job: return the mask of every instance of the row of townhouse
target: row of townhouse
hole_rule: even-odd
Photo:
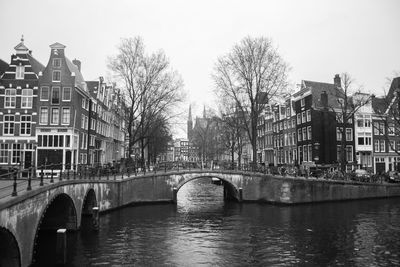
[[[104,164],[124,157],[124,126],[123,113],[124,107],[123,100],[114,86],[107,85],[100,77],[98,81],[85,81],[81,73],[81,63],[78,59],[72,61],[65,56],[65,45],[58,43],[50,44],[50,56],[46,67],[32,56],[32,52],[27,48],[22,37],[21,42],[15,47],[16,53],[11,56],[11,61],[0,75],[0,167],[8,167],[12,165],[19,165],[25,167],[55,164],[63,164],[63,169],[70,168],[76,164]]]
[[[310,81],[302,81],[298,91],[280,103],[269,103],[258,121],[258,162],[271,166],[325,167],[335,169],[339,167],[340,153],[342,146],[342,132],[344,131],[344,144],[347,169],[363,168],[377,173],[400,169],[400,155],[395,151],[400,151],[400,138],[399,127],[395,127],[395,123],[390,120],[387,110],[393,108],[388,105],[400,100],[395,93],[400,78],[395,79],[392,85],[387,98],[378,98],[374,97],[364,105],[345,124],[341,115],[340,100],[339,96],[343,94],[340,77],[336,74],[333,84]],[[368,99],[372,96],[362,93],[358,93],[352,96],[354,102],[357,98]]]

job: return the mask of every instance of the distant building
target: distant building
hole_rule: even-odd
[[[9,65],[0,61],[0,70],[3,74],[0,77],[0,166],[19,165],[26,168],[35,165],[36,131],[38,116],[37,99],[39,91],[38,87],[39,81],[39,75],[44,68],[42,64],[32,56],[31,51],[26,47],[22,38],[20,43],[15,47],[16,53],[11,56],[11,61]]]

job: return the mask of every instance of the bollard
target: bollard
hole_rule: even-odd
[[[172,199],[173,203],[175,203],[176,205],[177,201],[177,189],[175,186],[173,189],[173,201]]]
[[[28,182],[27,191],[33,190],[32,189],[31,185],[31,181],[33,174],[33,170],[32,172],[33,168],[32,167],[30,174],[28,171]]]
[[[92,210],[92,222],[94,230],[98,230],[99,228],[99,207],[93,207]]]
[[[13,174],[13,178],[14,180],[13,185],[13,189],[12,196],[17,196],[17,172],[16,170]]]
[[[57,264],[64,265],[66,264],[67,246],[67,244],[66,229],[58,229],[57,232],[56,251]]]
[[[53,171],[54,167],[51,167],[51,174],[50,183],[54,183],[53,176]]]
[[[40,174],[40,186],[43,186],[44,185],[43,180],[44,176],[43,169],[42,167]]]

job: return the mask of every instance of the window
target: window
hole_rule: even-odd
[[[394,123],[389,123],[388,126],[388,134],[390,135],[394,135],[395,134],[395,130]]]
[[[365,144],[367,145],[371,145],[372,143],[372,138],[370,137],[366,137],[365,140]]]
[[[61,74],[61,71],[55,70],[54,69],[52,76],[52,80],[53,82],[57,82],[61,81],[61,76],[60,78]]]
[[[14,115],[4,115],[4,120],[3,129],[4,135],[14,135]]]
[[[380,152],[386,152],[385,145],[385,140],[380,140]]]
[[[0,163],[8,163],[9,159],[8,161],[9,151],[9,144],[5,143],[0,143]]]
[[[308,161],[308,147],[309,146],[305,145],[303,147],[303,161]]]
[[[59,108],[52,108],[51,111],[51,124],[59,124]]]
[[[69,87],[64,87],[63,90],[62,100],[65,101],[71,101],[71,88]]]
[[[308,161],[311,162],[313,161],[312,156],[312,145],[310,145],[312,144],[308,145]]]
[[[299,112],[297,115],[297,123],[298,125],[301,124],[301,115]]]
[[[4,107],[7,108],[15,108],[16,106],[16,89],[6,89],[5,92],[5,98]]]
[[[302,98],[301,101],[301,107],[305,106],[305,98]]]
[[[394,140],[390,140],[389,143],[389,152],[394,152],[396,148],[395,147],[395,141]]]
[[[349,162],[353,162],[353,146],[346,146],[346,161]]]
[[[375,152],[379,152],[380,145],[379,144],[379,140],[374,140],[374,150]]]
[[[297,133],[293,132],[292,137],[292,144],[295,145],[296,143],[296,134]]]
[[[306,113],[308,123],[309,122],[311,121],[311,110],[307,110]]]
[[[31,133],[31,123],[32,117],[29,115],[21,115],[20,128],[20,134],[23,135],[30,135]]]
[[[15,143],[13,143],[12,146],[12,163],[15,164],[20,163],[21,155],[21,144]]]
[[[353,132],[351,128],[346,128],[346,141],[352,141],[353,139]]]
[[[379,135],[380,134],[379,131],[379,123],[377,122],[375,122],[373,123],[374,135]]]
[[[364,127],[364,124],[363,119],[358,119],[357,122],[357,127],[361,127],[359,128]]]
[[[47,101],[49,98],[49,87],[45,86],[43,86],[42,88],[41,86],[40,100],[43,101]]]
[[[358,145],[364,145],[365,144],[364,139],[365,141],[364,137],[358,137]]]
[[[46,107],[41,107],[40,110],[40,118],[39,123],[42,124],[48,124],[48,108]]]
[[[306,120],[306,114],[304,110],[302,113],[302,123],[304,123],[308,120]]]
[[[21,66],[16,66],[16,79],[24,79],[24,76],[25,66],[23,66],[19,65]]]
[[[338,127],[337,126],[337,131],[336,135],[337,141],[341,141],[342,139],[342,128]]]
[[[341,147],[339,144],[337,147],[337,161],[340,162],[341,162]]]
[[[61,59],[59,58],[54,58],[53,61],[53,67],[56,67],[57,68],[61,67]]]
[[[63,107],[62,110],[62,119],[61,123],[64,124],[65,124],[69,125],[70,123],[70,108],[68,107]]]
[[[308,128],[304,127],[302,129],[303,138],[302,139],[303,141],[307,140],[307,129]]]
[[[82,102],[82,108],[86,109],[85,108],[85,99],[83,97]]]
[[[302,141],[302,134],[301,129],[298,129],[298,141]]]
[[[365,119],[364,126],[367,127],[371,127],[371,123],[370,119]]]
[[[33,89],[24,89],[22,90],[21,107],[24,108],[32,108],[32,107]]]
[[[60,87],[52,87],[52,91],[51,102],[53,104],[59,104],[60,102]]]
[[[300,164],[303,160],[302,146],[299,146],[298,149],[298,156],[299,162]]]
[[[385,126],[384,122],[380,122],[379,125],[379,134],[381,135],[385,135]]]

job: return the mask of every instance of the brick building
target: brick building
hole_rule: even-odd
[[[36,134],[36,124],[38,117],[36,100],[38,95],[39,74],[45,68],[42,64],[32,56],[32,52],[26,47],[22,38],[20,43],[15,47],[16,53],[11,56],[11,60],[8,67],[2,64],[3,73],[0,77],[0,134],[1,138],[0,145],[0,166],[21,165],[26,168],[35,165]]]

